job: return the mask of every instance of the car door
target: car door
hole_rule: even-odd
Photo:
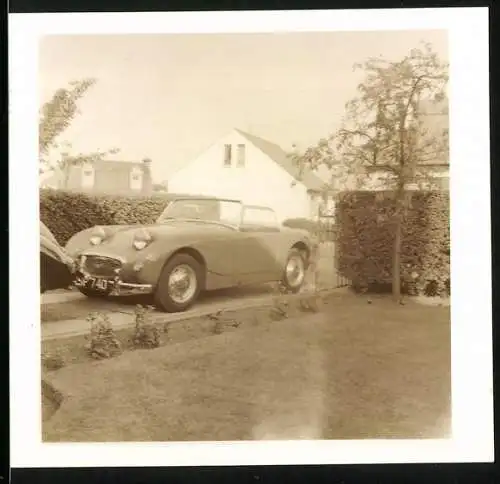
[[[267,282],[274,279],[276,275],[280,273],[279,267],[279,263],[270,247],[267,239],[257,232],[240,231],[232,244],[232,257],[235,264],[236,274],[235,274],[238,284],[249,284]]]
[[[237,247],[239,262],[239,278],[244,283],[256,283],[279,279],[282,274],[284,264],[280,253],[276,250],[281,234],[274,212],[266,207],[246,206],[244,209]]]

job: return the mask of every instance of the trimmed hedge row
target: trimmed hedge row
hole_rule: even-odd
[[[337,201],[336,222],[338,228],[336,249],[337,267],[341,275],[351,280],[355,287],[391,286],[394,236],[394,226],[393,217],[396,207],[393,192],[374,192],[361,191],[341,193]],[[450,293],[450,243],[449,220],[449,192],[415,192],[410,193],[410,204],[402,230],[401,271],[403,290],[429,294],[437,294]]]
[[[40,194],[40,219],[52,232],[60,244],[64,246],[69,239],[78,232],[97,225],[146,224],[153,222],[161,213],[172,198],[171,194],[153,195],[149,197],[141,196],[125,196],[93,195],[49,189],[41,189]]]

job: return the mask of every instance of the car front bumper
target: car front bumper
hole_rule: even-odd
[[[153,285],[149,284],[141,284],[124,282],[118,277],[111,279],[107,278],[95,277],[87,273],[79,271],[73,283],[74,286],[78,288],[86,288],[112,296],[146,295],[153,293]],[[106,287],[98,286],[105,281]]]

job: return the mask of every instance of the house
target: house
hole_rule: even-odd
[[[63,187],[64,179],[63,175],[62,170],[58,169],[52,169],[39,173],[39,188],[46,188],[57,189]]]
[[[141,162],[131,162],[111,160],[98,160],[94,162],[80,165],[69,165],[65,169],[55,170],[49,175],[41,176],[40,186],[81,192],[102,193],[117,195],[142,194],[148,194],[152,191],[151,168],[151,160],[146,159]]]
[[[268,206],[274,209],[280,221],[290,218],[309,218],[317,213],[317,205],[318,195],[322,190],[324,182],[310,170],[301,174],[286,152],[276,144],[238,129],[233,129],[188,164],[172,175],[168,182],[170,192],[217,196],[221,198],[237,199],[247,204]]]
[[[419,183],[410,184],[409,189],[416,189],[429,188],[436,189],[449,190],[449,153],[448,149],[440,149],[433,153],[429,152],[427,159],[420,162],[417,169],[419,173],[425,176],[425,180]],[[448,131],[449,127],[449,120],[448,99],[438,102],[422,101],[419,109],[424,132],[423,143],[427,135],[437,138],[444,138]],[[388,184],[383,181],[389,177],[389,171],[382,162],[379,165],[366,167],[366,175],[361,182],[361,189],[372,190],[380,190],[387,189]]]

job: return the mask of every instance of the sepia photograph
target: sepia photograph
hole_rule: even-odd
[[[174,32],[59,32],[38,36],[35,73],[39,155],[27,169],[37,171],[37,201],[40,259],[29,261],[38,289],[39,438],[43,444],[180,443],[326,441],[445,441],[453,438],[452,338],[456,277],[452,278],[450,212],[453,181],[450,118],[454,111],[452,55],[448,28]]]

